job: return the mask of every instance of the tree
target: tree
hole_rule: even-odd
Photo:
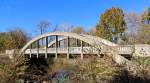
[[[140,16],[133,12],[127,14],[126,15],[125,19],[126,17],[127,28],[128,26],[127,31],[131,31],[132,33],[135,32],[137,33],[137,29],[142,25],[142,21],[141,16]]]
[[[128,40],[123,43],[125,44],[150,44],[150,26],[147,21],[148,20],[143,20],[145,16],[146,18],[146,13],[145,12],[141,15],[137,15],[136,13],[132,13],[126,14],[126,22],[128,26],[128,29],[126,33],[127,39]]]
[[[127,25],[127,29],[125,33],[126,39],[127,37],[126,41],[122,42],[122,44],[135,44],[137,40],[137,36],[138,30],[141,26],[142,24],[141,25],[141,20],[140,16],[139,16],[134,12],[129,12],[131,13],[127,13],[125,17],[125,18]]]
[[[46,32],[47,32],[47,30],[50,26],[50,22],[46,21],[41,21],[37,24],[37,28],[41,35]]]
[[[1,33],[0,34],[0,52],[4,52],[5,51],[5,47],[4,42],[6,41],[4,41],[7,36],[7,33],[5,32]]]
[[[83,28],[81,27],[77,27],[73,29],[70,31],[78,34],[81,34],[85,32]]]
[[[47,32],[47,31],[50,26],[50,22],[46,21],[40,21],[37,25],[37,29],[39,33],[40,31],[40,35],[41,35],[46,32]],[[44,40],[42,38],[41,43],[43,46],[44,44]]]
[[[26,44],[29,39],[29,38],[25,32],[19,28],[15,28],[14,30],[10,30],[8,33],[7,32],[4,40],[4,44],[3,44],[6,50],[7,49],[20,49]]]
[[[91,28],[87,33],[89,35],[95,36],[96,34],[95,35],[96,31],[95,28]]]
[[[126,28],[126,24],[124,18],[124,14],[122,10],[122,9],[115,7],[117,8],[113,7],[109,9],[104,13],[100,16],[100,20],[97,25],[96,28],[96,35],[100,37],[104,38],[117,43],[119,40],[119,39],[123,39],[124,33]]]
[[[59,24],[58,26],[58,23],[55,27],[55,28],[54,32],[55,31],[68,32],[69,32],[73,31],[71,30],[74,29],[74,25],[66,23],[62,23],[64,24]]]
[[[142,15],[142,22],[146,24],[150,24],[150,7],[148,7],[148,8]]]

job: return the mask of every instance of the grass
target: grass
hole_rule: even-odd
[[[106,56],[100,57],[93,56],[89,58],[84,58],[84,60],[82,60],[79,58],[73,59],[59,58],[55,60],[56,59],[48,58],[49,59],[41,58],[37,58],[39,59],[34,58],[30,60],[24,60],[28,62],[28,66],[23,66],[24,64],[24,62],[17,66],[20,68],[15,68],[15,63],[7,63],[11,60],[7,59],[3,60],[0,65],[0,79],[4,79],[2,80],[0,80],[0,83],[9,83],[10,78],[11,80],[15,79],[16,80],[12,82],[15,82],[19,79],[17,78],[19,74],[28,75],[32,76],[31,77],[30,80],[32,77],[38,77],[35,79],[45,80],[50,81],[50,79],[56,81],[56,83],[63,81],[62,83],[149,83],[150,81],[150,57],[146,58],[137,57],[133,57],[131,60],[140,67],[133,71],[131,71],[125,70],[124,67],[120,66],[119,66],[110,58]],[[59,77],[60,71],[63,75],[62,74],[61,78]]]
[[[75,59],[66,60],[68,59],[60,59],[56,60],[52,66],[50,67],[52,67],[52,71],[55,72],[59,71],[60,69],[63,70],[70,70],[74,72],[75,74],[75,78],[73,80],[69,80],[75,83],[93,83],[100,82],[102,81],[103,83],[107,81],[111,80],[114,75],[118,75],[117,74],[120,70],[120,68],[116,66],[114,62],[110,59],[105,57],[101,58],[98,58],[94,57],[96,58],[91,58],[82,60],[78,58],[79,59],[73,60]]]

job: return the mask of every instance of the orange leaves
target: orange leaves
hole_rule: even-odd
[[[124,15],[123,11],[119,8],[115,7],[113,7],[107,10],[100,16],[100,20],[98,24],[97,25],[96,30],[99,30],[95,32],[97,33],[97,36],[103,37],[101,38],[105,38],[112,41],[114,37],[115,36],[119,34],[124,33],[126,26],[125,20],[124,19]]]

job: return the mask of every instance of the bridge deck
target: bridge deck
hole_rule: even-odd
[[[69,50],[68,49],[68,48],[56,48],[58,49],[54,48],[47,48],[47,50],[46,52],[46,48],[34,49],[27,49],[25,52],[25,54],[38,54],[36,53],[42,54],[46,54],[44,53],[51,54],[55,54],[56,52],[60,54],[67,54],[69,52],[69,54],[81,54],[82,48],[80,47],[69,47]],[[94,48],[95,47],[83,47],[83,54],[98,54],[99,52],[99,50]],[[119,55],[120,54],[131,54],[133,52],[132,48],[128,46],[129,47],[117,47]]]

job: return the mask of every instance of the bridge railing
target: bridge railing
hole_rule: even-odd
[[[119,54],[132,54],[134,50],[133,46],[129,45],[121,45],[123,46],[118,46],[116,47],[118,51]]]
[[[72,54],[81,54],[79,53],[83,52],[83,54],[94,54],[98,53],[97,49],[96,49],[93,47],[83,47],[83,49],[80,47],[69,47],[69,50],[68,49],[68,48],[57,48],[57,53],[67,53],[69,51],[69,53]],[[29,53],[34,54],[40,53],[38,54],[44,54],[46,52],[46,48],[40,48],[39,50],[35,48],[36,49],[26,49],[25,54],[31,54]],[[56,48],[47,48],[47,53],[53,53],[51,54],[56,53]]]
[[[68,49],[67,47],[63,48],[57,48],[57,53],[67,53],[69,51],[69,53],[72,54],[81,54],[79,53],[83,52],[83,54],[96,54],[100,52],[95,48],[93,47],[82,47],[84,48],[78,47],[69,47],[69,50]],[[128,45],[124,45],[126,46],[115,46],[114,49],[118,48],[117,49],[117,52],[120,54],[132,54],[134,50],[132,46]],[[40,48],[39,50],[37,49],[30,49],[32,50],[28,49],[25,51],[25,54],[30,54],[31,51],[31,54],[37,54],[35,53],[44,54],[46,52],[46,48]],[[48,54],[52,53],[52,54],[56,53],[56,48],[47,48],[47,53],[50,53]]]

